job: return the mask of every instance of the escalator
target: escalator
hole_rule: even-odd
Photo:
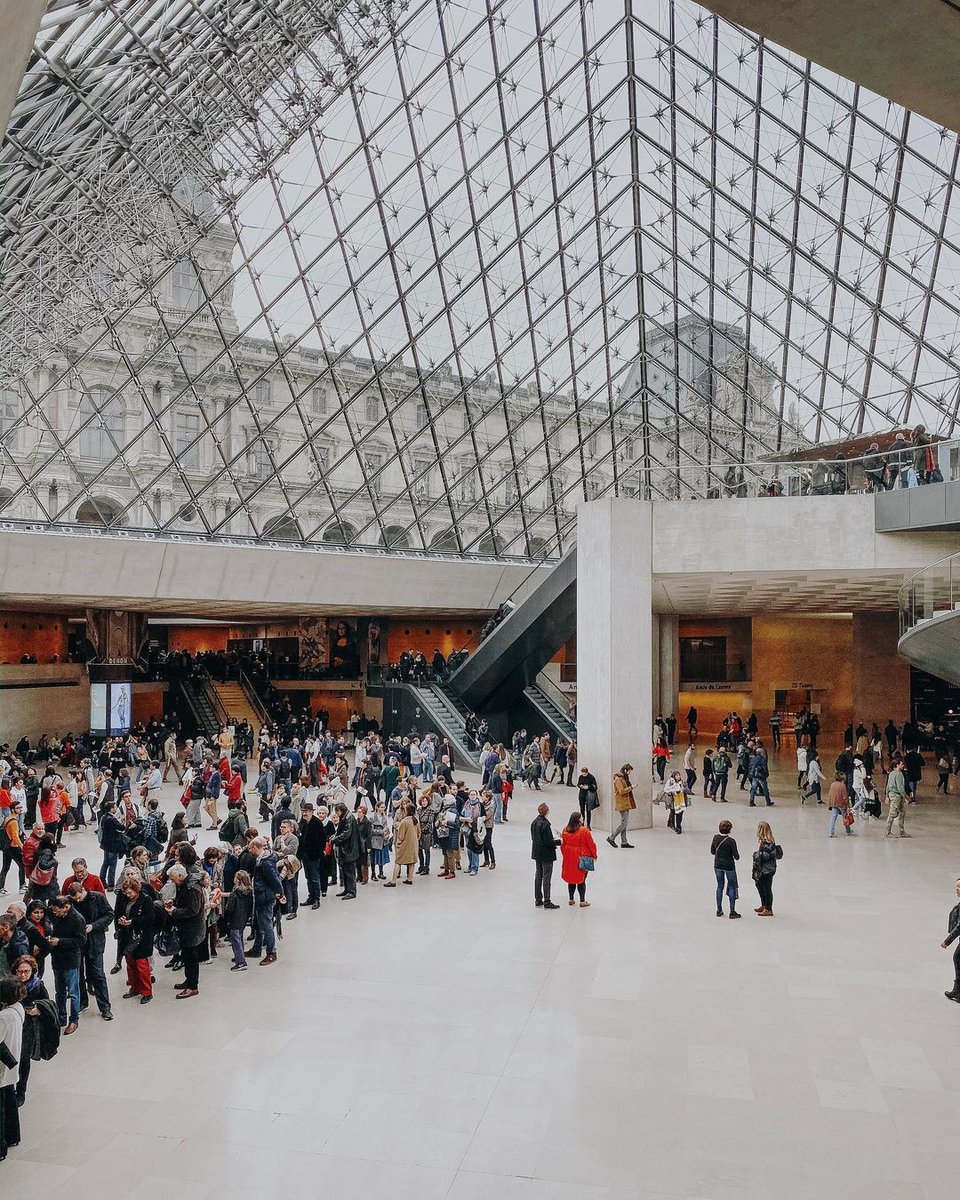
[[[536,682],[525,688],[523,693],[527,700],[542,718],[546,728],[557,738],[568,742],[576,739],[577,733],[576,723],[567,715],[568,698],[541,672],[538,676]]]
[[[455,761],[451,765],[462,769],[477,771],[479,756],[476,742],[467,737],[465,724],[469,711],[460,699],[447,693],[437,684],[390,681],[383,684],[385,724],[388,730],[397,733],[424,735],[431,732],[448,739],[453,749]]]
[[[178,677],[171,682],[176,694],[177,706],[186,724],[191,725],[195,735],[201,735],[208,739],[215,738],[219,732],[221,725],[216,708],[209,694],[204,680]]]
[[[450,677],[444,688],[447,693],[460,699],[469,709],[484,714],[507,711],[524,696],[526,689],[537,687],[537,677],[544,667],[576,633],[576,595],[577,587],[576,550],[573,546],[526,598],[504,618]]]

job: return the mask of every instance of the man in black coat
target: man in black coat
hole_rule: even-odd
[[[66,1036],[74,1033],[78,1026],[80,1014],[80,975],[83,950],[86,942],[85,921],[67,896],[56,895],[49,901],[48,914],[51,930],[47,940],[51,952],[50,956],[54,977],[56,1003],[59,1022]],[[70,1002],[69,1023],[67,1017],[67,998]]]
[[[107,930],[112,926],[114,913],[104,894],[94,891],[87,891],[81,883],[75,882],[68,887],[67,894],[85,921],[86,942],[81,962],[81,979],[80,984],[81,1012],[87,1007],[87,990],[93,991],[102,1019],[109,1021],[113,1019],[106,975],[104,969],[104,955]]]
[[[301,859],[307,883],[308,893],[305,902],[315,909],[320,908],[321,890],[326,887],[322,869],[326,847],[327,835],[324,823],[316,817],[313,802],[306,801],[301,805],[302,817],[298,825],[299,841],[299,855]]]
[[[532,851],[531,856],[536,865],[535,878],[535,906],[547,909],[556,909],[560,906],[551,902],[551,887],[553,870],[556,859],[556,849],[561,843],[555,836],[548,819],[549,806],[544,802],[538,806],[538,815],[531,824]]]
[[[340,866],[342,889],[337,898],[356,898],[357,890],[357,865],[360,859],[361,841],[357,820],[347,809],[346,805],[341,802],[335,805],[335,812],[339,815],[334,840]]]

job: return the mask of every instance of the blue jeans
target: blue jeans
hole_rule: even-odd
[[[258,898],[256,902],[255,913],[256,931],[254,945],[251,949],[251,954],[258,954],[263,948],[267,954],[276,954],[276,942],[274,922],[274,916],[276,900],[273,896],[266,900]]]
[[[103,860],[100,871],[100,877],[105,887],[115,887],[116,870],[119,856],[117,852],[104,850],[103,856]]]
[[[78,1024],[80,1016],[80,967],[75,967],[63,969],[54,967],[55,994],[58,1017],[61,1028],[67,1025],[67,1001],[69,997],[70,1005],[69,1023]]]
[[[321,895],[321,865],[320,860],[303,858],[303,869],[307,885],[307,896],[306,903],[311,903],[319,902]]]
[[[736,869],[715,868],[715,874],[717,883],[716,896],[716,907],[718,911],[722,910],[722,900],[725,887],[729,903],[730,911],[734,911],[738,892],[738,885]]]
[[[421,778],[423,774],[423,764],[421,763],[411,765],[410,770],[411,775],[415,778]]]
[[[749,799],[750,806],[754,806],[756,796],[759,791],[765,798],[767,805],[771,804],[769,789],[766,779],[754,779],[751,784]]]
[[[714,777],[714,797],[719,796],[721,801],[725,800],[728,780],[728,772],[716,773]]]
[[[831,807],[830,813],[829,836],[834,836],[835,828],[838,820],[842,817],[844,810],[840,808]],[[849,837],[851,834],[851,829],[846,827],[845,831]]]
[[[502,793],[493,793],[494,811],[494,823],[497,824],[502,823],[503,814]]]
[[[478,872],[480,862],[479,855],[474,851],[468,848],[468,866],[469,872],[474,874]]]
[[[431,759],[425,759],[423,763],[423,777],[425,781],[430,782],[434,780],[435,776],[435,760]]]

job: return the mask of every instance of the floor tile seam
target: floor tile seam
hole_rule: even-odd
[[[572,928],[572,920],[568,919],[566,927],[547,968],[537,992],[532,1000],[522,1025],[504,1061],[504,1066],[498,1075],[498,1083],[504,1079],[506,1068],[525,1035],[531,1017],[537,1006]],[[444,1200],[448,1200],[470,1152],[472,1145],[492,1103],[497,1090],[496,1085],[484,1105],[475,1129],[470,1136],[459,1163],[455,1169],[449,1186],[444,1194]]]

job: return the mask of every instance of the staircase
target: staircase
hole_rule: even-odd
[[[576,725],[557,704],[547,694],[544,688],[538,684],[533,684],[524,689],[524,694],[556,736],[561,737],[568,742],[576,739],[577,730]]]
[[[221,682],[211,680],[211,685],[228,717],[237,723],[241,722],[245,718],[252,729],[258,731],[262,722],[262,718],[242,684],[236,681]]]

